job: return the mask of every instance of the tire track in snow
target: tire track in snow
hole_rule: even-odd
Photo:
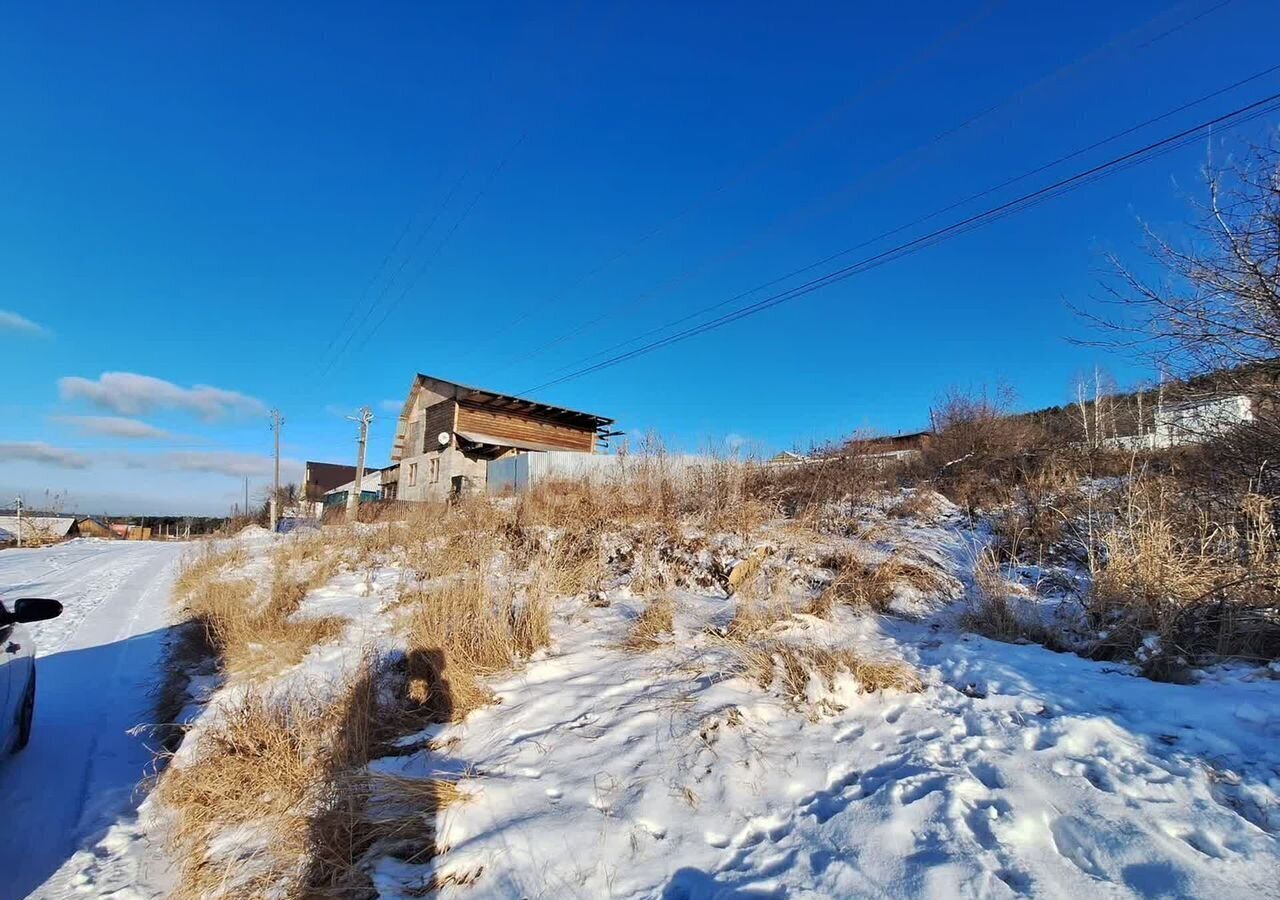
[[[163,857],[150,847],[135,820],[137,788],[150,766],[151,752],[130,729],[149,718],[149,693],[165,638],[169,594],[183,545],[74,542],[62,546],[53,566],[43,550],[0,561],[0,579],[17,575],[67,604],[66,618],[51,620],[64,626],[37,634],[39,683],[33,743],[21,754],[0,765],[0,791],[12,820],[24,823],[0,844],[0,871],[4,872],[4,889],[17,896],[56,897],[104,894],[103,878],[115,872],[110,889],[128,889],[131,897],[153,896],[136,885],[148,864],[163,866]],[[120,847],[120,834],[130,830],[135,839]],[[110,865],[114,847],[121,852],[121,865]]]

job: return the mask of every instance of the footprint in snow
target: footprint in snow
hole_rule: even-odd
[[[1107,876],[1099,858],[1099,851],[1088,827],[1073,819],[1062,817],[1052,822],[1050,828],[1056,851],[1086,874],[1105,880]]]

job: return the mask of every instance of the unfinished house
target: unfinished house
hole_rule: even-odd
[[[417,374],[401,412],[391,456],[398,465],[394,495],[405,502],[443,499],[452,494],[486,490],[490,463],[527,453],[566,452],[592,454],[605,446],[612,420],[587,413],[548,405]]]

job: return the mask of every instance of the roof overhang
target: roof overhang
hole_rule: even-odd
[[[462,404],[477,406],[498,412],[505,412],[577,429],[594,431],[599,439],[607,442],[607,428],[614,423],[612,419],[577,410],[540,403],[512,395],[503,394],[418,373],[415,378],[401,411],[392,448],[392,460],[399,460],[405,445],[409,418],[413,413],[416,399],[421,390],[430,390]],[[539,447],[521,449],[559,449],[563,448]],[[496,446],[513,447],[510,441]]]
[[[519,449],[542,452],[557,451],[564,451],[564,447],[523,440],[516,440],[488,435],[482,433],[455,431],[455,436],[465,443],[503,449]]]

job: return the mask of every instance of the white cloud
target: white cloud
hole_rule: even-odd
[[[163,379],[128,372],[106,372],[97,381],[76,376],[59,378],[60,394],[65,399],[82,399],[96,406],[127,416],[141,415],[158,410],[178,410],[191,413],[209,422],[231,415],[263,414],[266,410],[261,401],[238,392],[204,385],[185,388]]]
[[[51,333],[42,326],[16,313],[0,309],[0,331],[15,331],[38,336],[47,336]]]
[[[155,456],[134,455],[127,458],[127,465],[136,468],[154,468],[255,478],[273,475],[274,460],[271,456],[229,451],[173,451]],[[281,459],[281,482],[301,480],[303,465],[295,460]]]
[[[68,416],[51,416],[52,421],[68,425],[86,434],[110,437],[144,440],[178,440],[180,436],[137,419],[112,416]]]
[[[42,442],[0,442],[0,460],[33,462],[65,468],[82,469],[90,466],[90,460],[85,456],[63,448],[57,448]]]
[[[385,399],[379,402],[380,408],[385,412],[398,414],[402,412],[404,405],[404,400]]]

